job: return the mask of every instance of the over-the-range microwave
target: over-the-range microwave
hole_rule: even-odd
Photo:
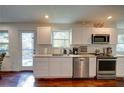
[[[109,44],[110,40],[110,35],[108,34],[92,34],[91,40],[92,42],[92,44]]]

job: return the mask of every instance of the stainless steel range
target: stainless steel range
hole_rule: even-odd
[[[115,79],[116,77],[116,57],[110,56],[97,56],[97,79]]]

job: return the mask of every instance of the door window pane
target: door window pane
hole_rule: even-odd
[[[22,66],[33,66],[33,59],[34,45],[34,34],[32,33],[22,33]]]

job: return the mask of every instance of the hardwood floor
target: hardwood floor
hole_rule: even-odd
[[[35,80],[32,72],[17,72],[11,73],[13,72],[9,73],[3,72],[1,73],[2,79],[0,81],[0,87],[124,87],[124,80],[82,80],[66,79],[47,79]]]

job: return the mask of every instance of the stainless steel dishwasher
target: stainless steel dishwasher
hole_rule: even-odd
[[[81,58],[83,57],[79,58],[81,57],[75,57],[77,58],[73,58],[73,78],[88,78],[89,76],[89,58]]]

